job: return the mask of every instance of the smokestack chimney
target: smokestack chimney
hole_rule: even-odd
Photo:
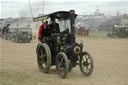
[[[71,43],[74,43],[75,41],[75,19],[76,15],[75,17],[75,11],[74,10],[70,10],[70,17],[71,29]]]

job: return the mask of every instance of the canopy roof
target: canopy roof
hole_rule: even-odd
[[[38,21],[45,20],[49,18],[55,18],[61,20],[65,20],[70,19],[70,12],[68,11],[59,11],[52,13],[38,17],[33,18],[34,21]],[[77,16],[75,13],[75,18]]]

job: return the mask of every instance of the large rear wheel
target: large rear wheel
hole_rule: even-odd
[[[58,75],[60,78],[64,78],[68,75],[69,69],[69,64],[68,59],[65,53],[63,52],[59,52],[56,57],[56,70],[58,74]]]
[[[85,76],[90,76],[92,74],[94,66],[94,64],[92,56],[87,52],[83,52],[81,56],[80,55],[80,59],[79,64],[81,73]]]
[[[43,43],[40,43],[40,44],[37,51],[37,58],[38,66],[40,71],[46,73],[50,70],[51,62],[51,53],[49,48],[47,44]]]

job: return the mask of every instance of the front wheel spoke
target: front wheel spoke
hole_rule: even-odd
[[[85,61],[83,60],[82,59],[83,63],[83,65]]]
[[[86,61],[90,60],[88,59],[90,58],[86,56]]]
[[[88,70],[86,66],[86,73],[88,73]]]
[[[86,66],[84,65],[82,65],[83,70],[84,70]]]
[[[80,63],[83,69],[84,63],[86,61],[81,60],[84,61]]]
[[[88,63],[88,66],[92,64],[90,63]]]
[[[89,69],[87,65],[86,69],[89,71],[91,70]]]
[[[82,67],[86,66],[83,64],[85,63],[80,64],[82,65]]]

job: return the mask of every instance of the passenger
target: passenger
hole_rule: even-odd
[[[60,31],[59,25],[60,24],[56,23],[55,18],[51,18],[52,23],[50,25],[51,33],[59,33]]]
[[[41,40],[44,38],[42,37],[49,37],[51,33],[50,32],[49,28],[48,27],[48,21],[45,22],[45,23],[40,26],[38,34],[38,39]]]
[[[2,30],[2,34],[7,34],[9,29],[10,24],[7,24],[7,26],[4,26]]]

